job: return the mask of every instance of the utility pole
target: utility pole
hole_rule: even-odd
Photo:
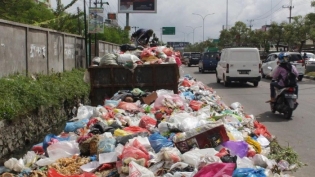
[[[86,68],[88,68],[90,63],[89,60],[88,56],[87,43],[88,33],[87,28],[88,30],[87,25],[86,10],[86,0],[84,0],[84,30],[85,42],[84,40],[85,44],[85,50]]]
[[[253,24],[252,26],[252,22],[255,20],[252,19],[250,20],[246,20],[249,21],[250,24],[249,25],[251,31]]]
[[[79,13],[80,15],[80,10],[78,6],[77,8],[78,18],[78,27],[79,35],[82,35],[81,26],[80,20],[80,16]]]
[[[294,8],[294,6],[292,6],[292,0],[290,0],[290,5],[288,6],[282,6],[282,8],[289,8],[289,13],[290,11],[289,18],[289,23],[291,23],[292,16],[291,13],[292,12],[292,8]]]
[[[226,0],[226,30],[228,30],[228,0]]]
[[[134,28],[136,33],[137,28],[140,28],[135,26],[130,28]]]

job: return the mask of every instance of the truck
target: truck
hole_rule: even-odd
[[[92,106],[104,105],[104,101],[111,98],[112,96],[120,90],[131,90],[134,88],[138,88],[144,91],[155,91],[160,89],[164,89],[173,90],[175,94],[178,93],[178,89],[179,69],[177,64],[150,64],[148,65],[139,65],[132,71],[121,66],[113,65],[99,66],[89,67],[88,70],[90,74],[90,98]]]

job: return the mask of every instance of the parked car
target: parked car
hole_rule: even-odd
[[[219,54],[221,53],[217,52],[204,52],[199,62],[199,67],[198,65],[199,71],[200,72],[204,73],[206,71],[215,71],[217,66],[217,64],[219,60]]]
[[[201,57],[201,53],[199,52],[191,52],[187,53],[185,52],[184,54],[185,60],[188,66],[190,67],[192,65],[198,65],[199,63],[199,61]]]
[[[217,83],[220,83],[221,80],[223,80],[225,86],[227,86],[233,81],[238,81],[242,83],[251,82],[256,88],[261,78],[261,62],[258,48],[227,48],[222,51],[220,60],[217,65],[216,72]]]
[[[308,59],[305,61],[307,66],[315,66],[315,54],[311,53],[306,52],[308,53],[306,53]]]
[[[262,65],[261,72],[261,74],[263,78],[268,77],[272,77],[273,72],[274,70],[278,65],[278,56],[280,53],[281,52],[277,52],[269,54],[267,60],[264,61]],[[305,71],[304,61],[301,54],[297,52],[285,52],[289,54],[289,59],[290,63],[296,67],[299,73],[298,80],[301,81],[302,81],[303,77],[304,77]],[[271,67],[272,69],[271,71],[268,67]]]

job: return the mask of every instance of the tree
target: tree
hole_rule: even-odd
[[[287,44],[289,48],[290,47],[291,47],[296,43],[297,39],[297,32],[293,24],[289,24],[285,23],[284,25],[283,23],[283,42]]]
[[[283,36],[283,26],[278,24],[279,23],[273,22],[271,25],[270,29],[268,30],[269,40],[275,43],[276,43],[276,50],[279,51],[278,48]]]
[[[315,46],[315,41],[314,43],[315,39],[315,13],[309,13],[311,14],[307,14],[305,18],[306,18],[306,24],[308,25],[309,29],[308,34],[308,38],[312,40],[313,42],[314,48]]]
[[[232,38],[234,37],[236,42],[236,46],[241,46],[246,42],[248,35],[249,30],[246,25],[246,24],[240,21],[239,21],[237,22],[236,22],[234,26],[230,29],[230,32],[232,36]]]
[[[292,23],[296,38],[296,42],[298,42],[300,43],[298,51],[301,52],[304,44],[305,42],[308,38],[309,27],[306,22],[306,18],[305,18],[301,16],[295,16],[297,17],[293,17],[293,23]]]
[[[11,21],[27,24],[32,24],[38,22],[45,21],[53,18],[54,16],[52,10],[48,9],[43,3],[39,3],[39,4],[35,3],[34,0],[0,0],[0,12],[1,16],[0,18]]]
[[[225,29],[220,32],[219,42],[218,44],[220,48],[223,48],[227,46],[231,46],[232,44],[233,39],[232,38],[232,34],[227,30]]]
[[[97,35],[97,39],[113,43],[120,44],[129,43],[129,35],[128,31],[124,30],[121,29],[121,28],[106,26],[104,28],[104,33],[98,33]]]

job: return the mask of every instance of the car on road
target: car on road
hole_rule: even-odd
[[[267,59],[263,62],[261,69],[261,72],[262,78],[268,77],[272,77],[273,72],[274,70],[278,65],[278,56],[280,53],[281,52],[276,52],[268,55]],[[286,52],[289,56],[289,60],[291,64],[295,66],[297,69],[299,74],[298,79],[300,81],[302,81],[303,78],[305,73],[305,67],[304,62],[300,53],[296,52]],[[272,68],[272,70],[268,69],[271,68]]]
[[[223,80],[224,85],[227,86],[233,81],[237,81],[242,83],[251,82],[256,88],[261,78],[261,63],[259,51],[257,48],[227,48],[222,50],[220,60],[217,65],[216,71],[216,75],[217,83],[220,83],[221,80]]]
[[[306,53],[307,57],[307,58],[306,62],[305,60],[306,66],[315,66],[315,54],[311,53],[306,52],[308,53]]]
[[[184,55],[183,53],[185,60],[185,61],[189,67],[192,65],[198,65],[199,63],[199,61],[201,57],[201,53],[199,52],[184,52]]]
[[[220,53],[218,52],[205,52],[204,54],[203,52],[201,59],[199,61],[199,66],[198,64],[199,72],[205,73],[203,72],[207,71],[215,71],[217,66],[218,60],[219,62],[219,57]]]

